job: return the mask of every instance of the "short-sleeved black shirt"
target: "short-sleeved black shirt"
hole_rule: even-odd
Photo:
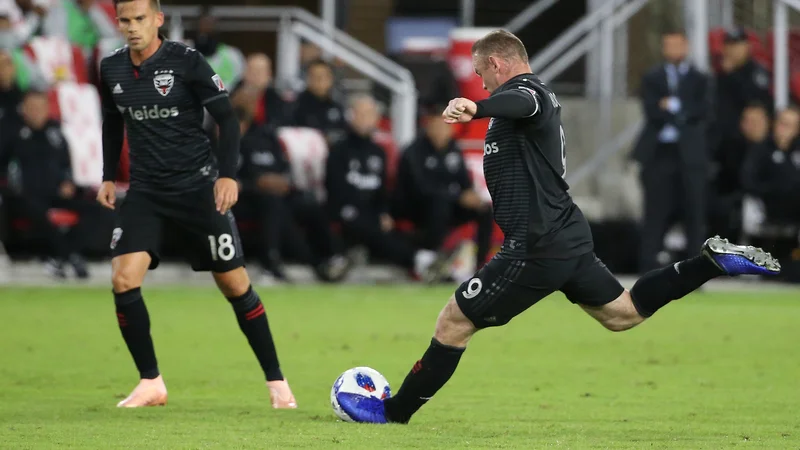
[[[128,46],[119,49],[101,61],[101,93],[104,115],[123,115],[129,146],[131,189],[154,192],[182,192],[196,189],[214,180],[218,172],[210,143],[203,129],[204,105],[229,94],[221,80],[198,51],[181,43],[164,39],[158,51],[136,68],[131,61]]]

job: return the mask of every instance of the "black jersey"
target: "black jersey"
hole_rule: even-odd
[[[573,202],[568,192],[569,187],[564,178],[566,171],[566,146],[565,135],[560,116],[561,106],[553,92],[532,74],[524,74],[511,79],[495,90],[489,98],[478,103],[476,118],[491,117],[484,145],[484,173],[493,204],[495,219],[506,237],[500,254],[512,258],[568,258],[592,251],[593,244],[589,225],[579,208]],[[508,112],[516,105],[523,105],[522,112]]]
[[[196,189],[212,181],[216,177],[217,169],[210,142],[203,130],[204,105],[228,94],[221,80],[199,52],[181,43],[164,40],[159,49],[139,66],[133,66],[127,45],[117,50],[101,61],[101,96],[105,115],[123,115],[129,146],[131,189],[155,192],[182,192]]]

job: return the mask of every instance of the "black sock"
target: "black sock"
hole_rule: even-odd
[[[384,401],[387,418],[390,422],[407,423],[413,414],[418,410],[448,381],[455,371],[465,348],[452,347],[440,343],[434,338],[427,350],[419,361],[417,361],[403,382],[396,395]]]
[[[250,286],[245,294],[239,297],[228,298],[235,312],[240,328],[247,338],[264,372],[267,381],[284,380],[279,364],[277,354],[263,305],[257,293]]]
[[[141,294],[140,287],[121,293],[114,293],[116,312],[121,333],[140,373],[140,377],[144,379],[153,379],[159,376],[159,372],[153,344],[150,332],[150,321],[148,312]]]
[[[641,316],[646,318],[651,316],[659,309],[671,301],[679,299],[695,290],[708,281],[724,274],[719,268],[705,256],[700,255],[679,263],[648,272],[636,282],[631,290],[631,295],[634,305]]]

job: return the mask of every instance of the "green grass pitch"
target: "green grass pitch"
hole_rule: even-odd
[[[558,294],[544,300],[505,327],[483,331],[472,342],[451,382],[406,426],[357,425],[337,421],[329,405],[329,390],[336,377],[347,368],[366,364],[382,372],[396,390],[408,370],[427,347],[437,313],[452,291],[448,288],[343,286],[260,289],[271,321],[283,367],[301,408],[293,411],[272,411],[260,371],[226,301],[212,288],[145,288],[159,363],[170,393],[168,407],[133,410],[116,409],[115,404],[133,388],[138,378],[116,325],[110,288],[0,288],[0,448],[138,448],[193,449],[210,448],[419,449],[502,448],[675,448],[698,449],[747,448],[800,448],[800,295],[796,293],[700,293],[671,304],[642,326],[624,333],[610,333]]]

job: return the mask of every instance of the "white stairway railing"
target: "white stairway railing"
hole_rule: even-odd
[[[214,6],[209,11],[217,20],[219,30],[252,31],[256,32],[277,31],[278,41],[276,68],[276,79],[286,82],[294,82],[300,75],[300,44],[301,38],[320,46],[327,54],[342,60],[356,70],[392,92],[391,117],[394,138],[399,146],[405,146],[413,140],[416,132],[417,92],[413,77],[409,71],[397,63],[338,29],[331,29],[319,18],[301,8],[286,7],[236,6]],[[164,6],[164,11],[173,26],[184,23],[185,18],[197,18],[201,12],[201,6]]]

